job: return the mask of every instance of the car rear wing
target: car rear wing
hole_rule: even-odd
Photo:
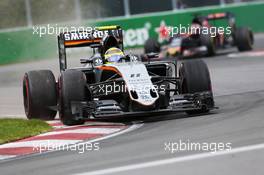
[[[234,15],[232,13],[228,12],[223,12],[225,13],[218,13],[208,14],[207,17],[208,20],[214,20],[223,19],[227,19],[234,18]]]
[[[97,27],[90,31],[78,31],[62,33],[58,36],[58,47],[59,55],[60,71],[64,71],[67,67],[66,52],[66,48],[83,47],[99,48],[101,46],[100,44],[102,40],[105,35],[110,35],[114,36],[117,40],[119,44],[121,49],[123,50],[123,37],[122,30],[120,26],[104,26],[100,27]]]
[[[221,19],[227,20],[228,26],[231,27],[231,30],[235,30],[236,29],[236,25],[235,16],[233,13],[229,12],[225,12],[221,13],[214,13],[203,16],[204,15],[194,14],[195,18],[193,19],[193,23],[195,20],[196,24],[198,22],[199,24],[203,22],[204,21],[210,21],[214,22],[218,20],[223,20]]]

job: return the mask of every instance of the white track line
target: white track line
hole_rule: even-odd
[[[220,151],[215,153],[211,153],[209,152],[197,154],[186,156],[174,158],[167,159],[154,161],[140,163],[138,164],[133,164],[125,166],[117,167],[106,169],[88,172],[77,174],[75,175],[100,175],[111,174],[121,172],[138,169],[148,168],[156,166],[160,166],[163,165],[176,163],[181,162],[196,160],[201,159],[208,158],[212,157],[225,155],[238,153],[250,151],[255,150],[262,149],[264,148],[264,144],[259,144],[255,145],[247,146],[231,149],[233,150],[225,151]]]
[[[0,160],[1,160],[12,158],[17,156],[15,155],[0,155]]]
[[[79,142],[83,140],[52,140],[46,139],[48,140],[35,140],[27,141],[15,142],[2,145],[0,145],[0,149],[3,148],[11,148],[28,147],[38,147],[42,146],[42,147],[59,146],[73,144]]]
[[[59,124],[64,125],[59,121],[61,120],[48,120],[50,121],[45,121],[49,124]]]
[[[122,129],[123,128],[84,128],[80,129],[66,130],[58,131],[54,131],[46,133],[39,135],[37,136],[46,136],[51,135],[64,134],[68,133],[81,134],[110,134],[118,131]]]
[[[82,144],[85,143],[91,143],[100,141],[108,139],[114,137],[130,132],[135,130],[143,126],[143,123],[139,123],[141,124],[134,124],[129,127],[126,129],[124,129],[119,132],[118,132],[108,135],[95,139],[85,142],[82,142]]]

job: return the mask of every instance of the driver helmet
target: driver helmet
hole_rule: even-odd
[[[119,62],[121,58],[125,56],[121,49],[115,47],[111,47],[113,48],[110,48],[106,51],[104,56],[106,61],[109,63],[115,62]]]

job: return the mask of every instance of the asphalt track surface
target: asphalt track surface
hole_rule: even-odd
[[[150,118],[136,118],[137,121],[142,121],[143,126],[136,130],[107,140],[100,141],[100,151],[88,151],[82,154],[71,151],[63,151],[53,152],[41,155],[32,156],[14,160],[4,161],[0,163],[0,173],[4,175],[7,174],[25,174],[30,175],[36,174],[40,175],[55,174],[61,175],[72,174],[151,174],[155,175],[158,174],[228,174],[263,174],[264,170],[263,164],[264,160],[264,56],[254,56],[228,57],[228,53],[236,53],[236,49],[231,49],[212,58],[204,58],[210,69],[216,105],[220,108],[206,115],[194,116],[188,116],[182,113],[180,114],[164,116],[157,116]],[[46,68],[54,69],[58,73],[57,60],[46,60],[38,62],[12,65],[0,67],[0,95],[1,99],[0,104],[0,116],[23,116],[21,81],[24,72],[31,69]],[[214,153],[207,153],[201,150],[177,151],[172,153],[165,149],[165,142],[179,143],[181,141],[196,143],[231,143],[232,150]],[[255,50],[262,51],[264,47],[264,39],[263,35],[257,35]]]

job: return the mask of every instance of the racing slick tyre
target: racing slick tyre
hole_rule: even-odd
[[[201,34],[200,37],[201,41],[201,45],[204,46],[206,46],[207,50],[207,52],[206,56],[214,56],[216,53],[216,47],[214,42],[214,38],[209,35],[205,35]]]
[[[26,73],[25,74],[23,80],[23,95],[24,107],[26,115],[28,119],[33,119],[52,120],[55,118],[57,111],[50,108],[52,106],[56,106],[57,104],[56,82],[53,73],[49,70],[40,70],[36,71],[30,71]]]
[[[181,83],[180,92],[182,94],[186,94],[190,93],[191,94],[199,92],[203,92],[207,91],[208,92],[212,92],[210,74],[207,66],[205,62],[201,60],[190,60],[182,63],[179,70],[179,75],[181,79]],[[196,110],[186,111],[187,114],[195,114],[204,113],[210,111],[206,108],[201,108],[203,109]],[[213,107],[214,103],[213,97],[206,101],[206,105],[207,104]]]
[[[64,125],[76,125],[83,124],[85,120],[77,119],[72,113],[71,106],[71,102],[74,101],[84,101],[85,99],[85,91],[86,79],[84,73],[80,71],[76,70],[67,70],[63,72],[62,72],[58,82],[59,84],[59,113],[60,119]]]
[[[150,38],[145,42],[144,49],[145,54],[152,53],[159,53],[161,49],[161,47],[157,40],[153,39],[154,38]]]
[[[248,51],[253,49],[254,37],[252,31],[246,27],[240,27],[236,29],[235,36],[235,42],[239,51]]]

